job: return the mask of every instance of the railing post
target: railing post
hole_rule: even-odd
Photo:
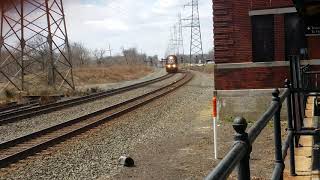
[[[284,179],[283,178],[284,162],[283,163],[282,152],[281,133],[281,121],[280,117],[282,105],[280,102],[280,98],[279,95],[280,93],[278,89],[275,89],[272,93],[273,96],[272,101],[276,103],[278,103],[278,108],[274,116],[274,131],[275,149],[275,162],[276,166],[280,167],[279,171],[280,170],[281,171],[280,180]],[[274,177],[271,179],[275,179]]]
[[[248,138],[248,133],[246,133],[247,123],[246,119],[245,119],[241,117],[236,117],[233,124],[233,127],[236,132],[234,139],[235,139],[235,143],[243,143],[247,145],[247,152],[243,159],[240,162],[238,166],[238,180],[246,180],[250,179],[250,163],[249,165],[250,156],[252,149],[251,145]]]
[[[291,133],[292,133],[292,138],[291,138],[289,143],[290,157],[290,174],[291,176],[295,176],[297,175],[295,171],[295,155],[294,151],[295,151],[294,141],[294,137],[293,132],[294,132],[293,125],[292,105],[292,101],[291,99],[292,97],[291,86],[290,82],[287,78],[285,82],[285,87],[289,89],[290,91],[290,93],[288,97],[287,98],[287,105],[288,121],[287,119],[288,127],[288,132]]]
[[[314,88],[318,88],[318,74],[316,72],[316,82],[315,86],[317,86]]]

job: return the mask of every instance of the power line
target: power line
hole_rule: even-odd
[[[186,7],[191,7],[191,16],[188,17],[183,19],[184,21],[191,22],[188,24],[183,26],[183,27],[187,27],[191,29],[190,51],[190,63],[193,62],[195,62],[202,63],[203,59],[203,55],[202,40],[200,23],[199,12],[198,0],[192,0],[191,2],[183,6]]]

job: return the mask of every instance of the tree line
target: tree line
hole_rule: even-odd
[[[154,66],[158,63],[158,56],[156,55],[152,56],[148,56],[144,53],[139,53],[136,48],[134,48],[122,49],[122,53],[117,55],[111,56],[108,53],[109,49],[100,48],[96,48],[98,49],[91,50],[85,47],[82,43],[76,42],[70,45],[71,54],[71,58],[74,67],[82,67],[88,65],[101,65],[124,64],[146,64]]]

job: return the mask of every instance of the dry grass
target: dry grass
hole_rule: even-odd
[[[78,87],[80,85],[97,84],[110,83],[130,80],[137,79],[146,75],[152,72],[152,68],[142,65],[111,65],[113,66],[103,67],[94,67],[78,68],[74,70],[74,75],[75,83]]]
[[[137,79],[150,73],[154,70],[148,66],[142,65],[112,65],[107,67],[98,67],[94,66],[74,69],[74,75],[75,85],[79,86],[84,85],[96,84],[109,83]],[[83,92],[71,91],[67,89],[57,90],[52,87],[48,86],[46,74],[44,74],[36,78],[32,76],[26,76],[25,79],[28,83],[24,84],[29,91],[21,92],[17,91],[11,84],[5,90],[0,92],[0,105],[18,101],[19,102],[25,96],[44,96],[42,97],[51,96],[63,95],[69,96],[80,95],[84,95],[101,90],[92,88],[83,94]],[[0,83],[0,87],[4,86],[4,83]]]

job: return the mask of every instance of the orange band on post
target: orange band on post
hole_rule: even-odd
[[[213,108],[212,115],[213,117],[217,117],[217,98],[215,97],[214,96],[212,100]]]

